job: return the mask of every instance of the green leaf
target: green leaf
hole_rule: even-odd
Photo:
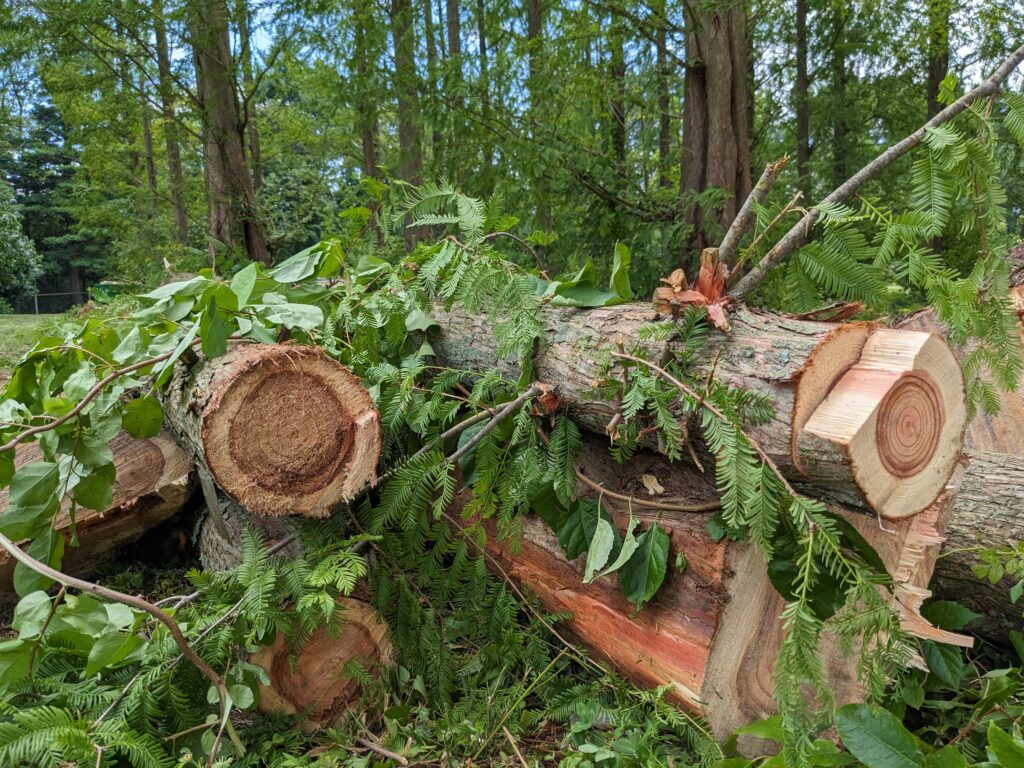
[[[63,392],[69,398],[76,401],[81,401],[97,382],[97,378],[91,368],[88,364],[83,363],[72,375],[68,377],[63,386]]]
[[[280,304],[257,305],[256,309],[261,318],[271,323],[282,325],[289,328],[297,327],[309,330],[316,329],[323,323],[323,314],[321,309],[314,305],[291,303],[282,303]]]
[[[922,616],[934,625],[942,629],[953,631],[963,630],[972,620],[978,619],[980,615],[953,601],[941,600],[931,600],[922,607],[921,612]]]
[[[928,640],[921,643],[921,649],[922,655],[928,666],[929,672],[951,688],[955,689],[959,688],[963,673],[964,666],[961,652],[957,647]]]
[[[963,755],[961,754],[956,745],[949,744],[934,752],[925,756],[925,764],[926,768],[967,768],[968,764]]]
[[[26,553],[35,559],[44,563],[58,570],[63,556],[65,540],[62,534],[48,527],[42,533],[37,535],[26,549]],[[13,580],[16,592],[20,596],[27,595],[36,591],[48,589],[54,582],[54,580],[35,571],[18,561],[15,567]]]
[[[611,574],[622,568],[640,545],[634,535],[634,531],[638,521],[631,515],[628,525],[626,533],[617,556],[614,561],[600,572],[594,578]]]
[[[0,487],[9,485],[15,473],[14,455],[14,451],[13,450],[0,453]]]
[[[407,316],[405,322],[406,331],[425,331],[431,327],[439,325],[436,321],[420,308],[414,308]]]
[[[122,426],[133,438],[151,438],[160,433],[164,419],[164,412],[158,399],[150,395],[132,400],[125,405],[122,420]]]
[[[255,697],[251,688],[242,684],[234,684],[229,687],[229,694],[234,705],[241,709],[249,709],[255,702]]]
[[[913,736],[894,715],[878,706],[867,704],[849,704],[838,709],[836,720],[838,731],[848,751],[864,764],[865,768],[920,768],[924,763],[924,756],[917,747]]]
[[[593,536],[588,547],[588,554],[585,567],[584,583],[590,583],[597,573],[607,562],[615,542],[616,534],[612,525],[602,517],[597,520]]]
[[[607,513],[599,502],[589,499],[578,499],[572,501],[557,533],[557,538],[568,560],[575,560],[587,547],[589,543],[593,538],[599,518],[609,520]]]
[[[52,609],[52,601],[45,591],[38,590],[28,594],[19,601],[15,609],[11,625],[19,634],[22,639],[31,639],[38,637],[49,616]]]
[[[321,257],[320,244],[316,244],[296,254],[283,262],[267,273],[278,283],[291,283],[301,281],[315,273]]]
[[[234,275],[231,281],[231,289],[237,299],[238,307],[240,309],[247,305],[256,282],[257,272],[257,267],[254,261]]]
[[[163,383],[170,371],[186,349],[190,347],[198,332],[201,319],[204,313],[200,313],[200,315],[186,334],[181,339],[169,358],[162,363],[157,371],[157,384]]]
[[[609,290],[623,300],[628,301],[632,299],[632,292],[629,273],[631,258],[630,249],[624,244],[620,242],[615,245],[614,251],[612,272],[609,286]]]
[[[1024,743],[1013,737],[997,726],[994,722],[990,722],[987,733],[988,743],[987,750],[990,758],[1003,768],[1018,768],[1024,764]]]
[[[77,503],[86,508],[102,512],[110,507],[113,496],[113,486],[111,481],[101,473],[95,473],[83,477],[73,489],[72,496]]]
[[[670,540],[668,534],[655,523],[650,528],[642,533],[637,539],[638,547],[629,560],[619,572],[620,587],[629,601],[639,608],[651,599],[661,585],[666,575]]]
[[[0,516],[0,531],[11,539],[18,540],[30,537],[42,521],[52,516],[58,508],[57,489],[59,478],[58,465],[50,462],[36,462],[18,469],[11,480],[8,508]]]
[[[778,743],[782,743],[784,739],[784,733],[781,722],[781,716],[777,715],[773,715],[750,723],[735,730],[736,735],[751,735],[759,738],[772,740]]]
[[[114,667],[132,653],[142,642],[141,638],[134,634],[116,631],[111,631],[103,634],[97,639],[90,650],[83,676],[90,677],[106,668]]]
[[[223,313],[217,310],[216,301],[211,301],[210,305],[202,317],[199,331],[202,338],[201,346],[203,354],[209,358],[215,358],[224,355],[227,349],[227,343],[231,330],[228,322]]]
[[[19,639],[8,640],[0,643],[0,680],[5,687],[11,686],[27,675],[29,658],[31,651],[32,643]]]

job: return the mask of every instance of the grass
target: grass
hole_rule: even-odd
[[[0,375],[7,376],[21,356],[34,342],[44,328],[59,315],[0,315]]]

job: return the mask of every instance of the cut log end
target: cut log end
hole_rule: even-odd
[[[387,627],[368,603],[350,598],[340,598],[339,602],[345,610],[345,622],[339,635],[332,635],[323,629],[317,630],[298,650],[292,664],[290,651],[282,637],[253,655],[250,660],[266,672],[270,680],[269,685],[261,686],[259,709],[266,713],[304,716],[302,730],[308,733],[320,727],[336,724],[344,713],[358,703],[362,685],[345,670],[349,662],[358,662],[366,668],[391,665],[393,655]]]
[[[841,490],[845,484],[853,497],[859,496],[883,518],[899,519],[918,514],[932,504],[944,489],[962,452],[966,415],[963,374],[954,354],[941,338],[933,334],[880,330],[868,336],[857,362],[844,372],[796,435],[797,463],[810,479],[827,481]]]
[[[346,501],[374,479],[380,447],[379,417],[368,392],[351,372],[318,349],[276,345],[246,345],[233,348],[218,365],[221,372],[213,378],[210,398],[203,412],[202,442],[205,459],[218,484],[248,509],[263,515],[326,516],[334,505]]]

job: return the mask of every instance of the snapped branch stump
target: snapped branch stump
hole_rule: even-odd
[[[300,515],[322,518],[375,480],[381,441],[379,418],[371,397],[357,377],[318,348],[287,345],[235,344],[225,355],[211,360],[203,357],[177,365],[164,397],[167,421],[178,440],[214,478],[218,486],[249,510],[260,515]]]

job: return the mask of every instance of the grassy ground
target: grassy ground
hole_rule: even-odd
[[[32,345],[41,328],[52,321],[58,315],[0,315],[0,375],[6,377],[24,352]]]

